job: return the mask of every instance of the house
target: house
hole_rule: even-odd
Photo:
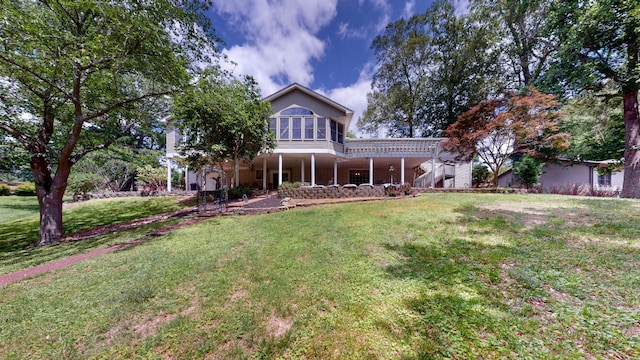
[[[619,162],[614,160],[596,161],[588,161],[572,162],[568,160],[560,160],[559,162],[546,164],[542,169],[542,174],[538,181],[544,193],[565,193],[573,187],[581,187],[594,190],[610,190],[618,192],[622,189],[624,174],[624,170],[613,171],[609,174],[600,174],[598,170],[604,168],[611,166]],[[499,182],[499,186],[504,187],[519,186],[517,179],[515,179],[511,170],[500,175]]]
[[[367,184],[374,185],[390,183],[400,184],[407,183],[423,187],[441,187],[464,188],[471,187],[471,162],[454,162],[454,155],[443,150],[441,144],[444,138],[377,139],[353,139],[346,136],[353,117],[353,111],[338,103],[299,84],[294,83],[265,98],[272,106],[273,114],[269,120],[269,129],[275,134],[277,145],[272,151],[261,153],[253,161],[239,163],[235,174],[231,174],[233,166],[225,164],[224,169],[231,184],[248,186],[259,189],[276,189],[284,182],[300,182],[308,186],[356,184]],[[170,120],[167,129],[167,141],[168,177],[171,176],[172,163],[181,159],[176,147],[182,139]],[[186,188],[193,190],[204,187],[211,191],[217,182],[213,178],[202,181],[197,173],[187,172]]]

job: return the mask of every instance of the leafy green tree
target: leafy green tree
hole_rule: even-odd
[[[166,175],[166,170],[165,168],[150,166],[152,165],[145,165],[137,168],[138,178],[142,186],[151,191],[159,191],[165,189],[167,180]]]
[[[248,75],[239,80],[225,72],[221,72],[216,69],[202,73],[196,84],[176,99],[173,114],[184,140],[179,151],[186,157],[191,167],[198,168],[206,164],[218,164],[221,168],[223,160],[233,160],[234,170],[238,170],[238,160],[252,161],[260,152],[275,148],[275,140],[268,128],[268,120],[272,112],[270,104],[262,100],[257,83]],[[234,186],[238,186],[238,176]]]
[[[450,1],[441,0],[437,2],[423,14],[413,16],[408,20],[401,19],[388,25],[384,33],[376,37],[372,44],[378,67],[372,83],[372,92],[368,94],[368,106],[363,116],[358,121],[358,127],[363,131],[374,135],[384,128],[388,135],[394,137],[439,136],[442,130],[455,121],[457,116],[489,95],[499,93],[503,88],[497,80],[497,52],[490,49],[493,45],[492,33],[472,15],[457,15]]]
[[[500,54],[499,62],[504,80],[509,88],[516,89],[536,85],[538,81],[546,72],[557,50],[555,39],[546,33],[547,20],[550,12],[551,0],[471,0],[472,11],[484,24],[486,28],[495,31],[499,43],[494,47]]]
[[[608,98],[600,96],[592,92],[588,92],[580,96],[568,100],[563,109],[565,116],[560,125],[562,131],[572,134],[572,141],[570,147],[563,153],[567,158],[575,160],[608,160],[613,159],[622,160],[624,155],[624,146],[625,132],[622,108],[622,99],[618,97],[614,98]]]
[[[472,183],[475,187],[479,187],[484,184],[486,183],[489,178],[490,172],[486,165],[482,164],[474,164],[472,168]]]
[[[62,236],[62,200],[72,166],[87,154],[107,147],[122,136],[130,136],[135,128],[142,128],[153,118],[158,118],[157,100],[179,91],[191,80],[187,69],[192,61],[206,61],[208,55],[215,54],[212,31],[199,1],[183,0],[127,1],[109,2],[93,0],[0,0],[0,130],[29,152],[40,209],[40,245],[56,243]]]
[[[429,86],[428,70],[431,53],[428,43],[430,39],[424,30],[424,18],[415,16],[408,20],[401,19],[387,25],[385,32],[374,39],[371,46],[374,52],[379,69],[374,76],[372,85],[373,91],[367,95],[368,105],[362,118],[358,119],[358,127],[366,133],[377,134],[379,130],[386,128],[388,135],[396,137],[413,137],[419,134],[419,129],[423,121],[420,111],[425,101],[425,93]]]
[[[532,156],[528,154],[524,154],[520,160],[514,163],[513,168],[513,173],[516,179],[528,189],[535,185],[542,174],[542,168],[544,167],[545,163],[538,160]]]
[[[640,117],[638,111],[638,91],[640,87],[640,2],[625,0],[596,0],[590,1],[569,0],[554,2],[551,15],[553,34],[561,45],[558,60],[554,64],[552,75],[556,76],[555,83],[565,84],[568,91],[574,91],[588,89],[600,90],[608,86],[614,86],[617,93],[623,100],[623,117],[625,126],[624,181],[621,196],[628,198],[640,198]]]

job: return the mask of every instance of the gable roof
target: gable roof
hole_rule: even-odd
[[[297,83],[293,83],[288,86],[264,98],[265,101],[271,102],[283,96],[296,90],[302,92],[339,110],[347,115],[349,114],[353,114],[353,110],[350,109],[308,88]]]

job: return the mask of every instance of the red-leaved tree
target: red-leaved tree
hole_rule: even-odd
[[[448,139],[443,145],[449,151],[458,152],[458,159],[469,160],[477,156],[480,160],[488,166],[493,175],[493,185],[498,186],[498,174],[514,153],[526,153],[539,160],[549,160],[554,158],[562,151],[568,148],[570,141],[570,135],[559,131],[558,123],[562,116],[559,103],[553,95],[543,94],[533,88],[528,88],[525,94],[508,93],[504,98],[482,101],[458,117],[457,121],[446,129],[444,134]]]

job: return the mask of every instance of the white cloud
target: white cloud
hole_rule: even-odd
[[[349,130],[353,131],[358,138],[362,135],[358,130],[356,125],[357,121],[362,115],[366,109],[367,105],[367,93],[371,91],[371,87],[374,65],[373,63],[367,63],[361,71],[358,80],[354,83],[348,86],[340,87],[332,89],[316,89],[315,91],[325,96],[354,111],[354,113]]]
[[[455,13],[458,15],[464,15],[468,14],[470,10],[469,7],[470,5],[469,0],[453,0],[452,3],[455,9]]]
[[[321,59],[325,50],[325,43],[316,36],[320,29],[328,24],[336,15],[337,0],[308,0],[301,2],[294,0],[237,0],[233,1],[219,1],[216,5],[217,12],[242,33],[248,42],[223,50],[223,54],[236,63],[235,70],[236,74],[248,74],[254,76],[260,85],[264,95],[277,91],[282,86],[292,82],[298,82],[304,85],[312,83],[314,79],[311,61]]]
[[[412,1],[407,1],[405,4],[402,16],[403,18],[407,19],[411,18],[414,14],[415,2],[415,0],[410,0]]]

